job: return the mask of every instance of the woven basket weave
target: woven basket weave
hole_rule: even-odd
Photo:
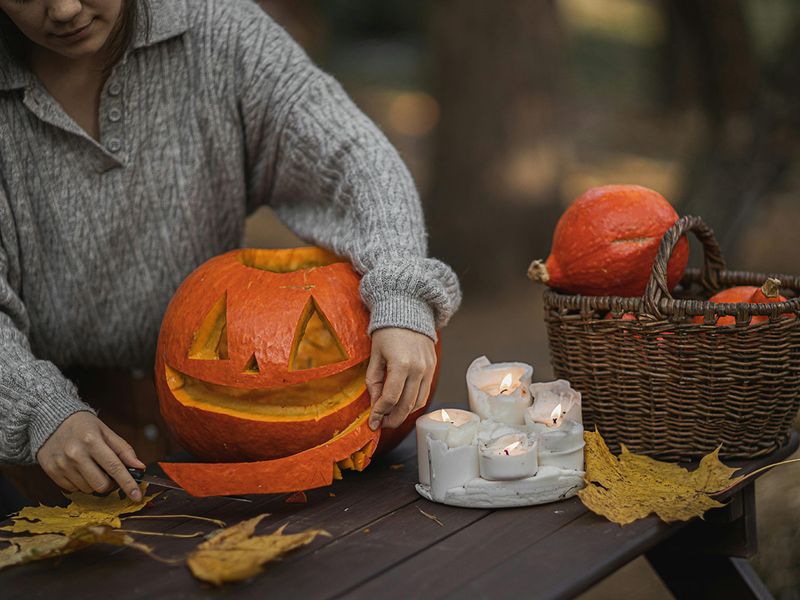
[[[800,317],[800,278],[788,275],[727,271],[712,231],[697,216],[680,218],[662,239],[643,298],[566,295],[548,289],[544,294],[545,316],[555,376],[567,379],[582,393],[584,421],[589,428],[597,427],[614,451],[623,443],[630,449],[668,460],[693,460],[722,445],[720,455],[729,458],[750,458],[768,454],[787,442],[800,402],[800,318],[784,317],[788,312]],[[666,265],[677,241],[687,232],[694,232],[704,247],[704,270],[689,269],[672,297],[666,283]],[[705,300],[716,291],[735,285],[761,286],[769,276],[780,279],[787,302],[760,304],[716,304]],[[734,315],[737,325],[716,326],[717,317]],[[750,317],[765,314],[770,321],[751,325]],[[619,319],[625,313],[634,313],[636,320]],[[694,316],[704,316],[704,324],[692,323]]]

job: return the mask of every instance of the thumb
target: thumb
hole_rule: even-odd
[[[370,396],[371,404],[375,403],[382,393],[386,369],[386,362],[380,351],[373,347],[373,350],[367,370],[365,378],[368,392]]]

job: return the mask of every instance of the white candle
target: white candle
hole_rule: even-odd
[[[584,462],[583,448],[585,444],[583,437],[583,425],[571,419],[565,419],[559,404],[551,412],[545,423],[537,420],[540,415],[536,414],[535,420],[533,407],[526,412],[526,421],[530,432],[537,434],[539,449],[539,465],[544,466],[554,466],[562,469],[583,470]]]
[[[491,420],[510,425],[524,425],[524,411],[531,405],[529,385],[533,374],[533,367],[527,364],[516,362],[493,364],[483,355],[473,361],[467,371],[466,375],[470,407],[482,419]]]
[[[480,420],[477,414],[464,410],[450,408],[431,412],[419,417],[416,422],[416,429],[418,452],[418,460],[419,482],[425,485],[431,485],[428,450],[430,439],[442,441],[447,448],[456,448],[461,446],[474,445]]]
[[[516,433],[502,436],[479,446],[479,465],[481,478],[492,481],[516,480],[534,476],[538,470],[538,446],[536,440],[523,433]]]
[[[573,389],[567,380],[557,380],[552,382],[534,383],[529,386],[532,399],[532,410],[526,411],[526,424],[529,418],[532,421],[546,423],[555,408],[560,405],[563,418],[582,423],[581,394]]]
[[[480,476],[477,446],[476,444],[466,444],[451,448],[444,441],[428,437],[427,459],[429,464],[430,482],[430,489],[433,500],[440,502],[444,501],[448,490],[455,488],[462,488],[470,481]]]

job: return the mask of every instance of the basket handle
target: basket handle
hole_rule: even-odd
[[[644,293],[643,304],[643,314],[654,321],[663,318],[661,303],[665,300],[673,300],[667,282],[667,265],[679,240],[688,232],[693,232],[703,246],[704,258],[701,279],[701,283],[707,291],[712,292],[719,289],[720,273],[726,266],[718,243],[711,228],[698,216],[683,216],[665,233],[661,241],[655,258],[650,277]]]

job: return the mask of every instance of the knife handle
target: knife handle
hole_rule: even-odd
[[[137,482],[141,481],[144,476],[144,470],[131,467],[127,467],[127,470],[129,473]]]

